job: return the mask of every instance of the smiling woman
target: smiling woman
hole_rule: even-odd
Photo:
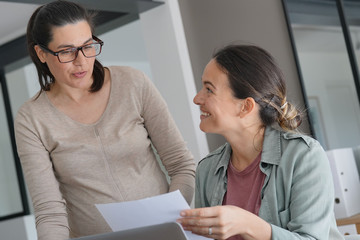
[[[200,126],[201,130],[222,135],[228,141],[200,161],[196,173],[195,209],[181,211],[182,218],[178,219],[185,229],[206,237],[232,240],[255,239],[262,240],[279,239],[343,239],[338,230],[335,223],[333,198],[334,194],[332,179],[329,163],[325,153],[321,146],[316,140],[302,134],[296,130],[301,123],[300,112],[287,100],[285,80],[273,57],[262,48],[250,45],[230,45],[217,52],[204,69],[202,80],[203,87],[194,98],[194,103],[199,105],[202,113]]]
[[[168,192],[179,189],[190,204],[193,195],[195,163],[167,108],[166,103],[148,78],[141,72],[132,68],[119,66],[105,67],[95,58],[101,53],[103,42],[93,35],[94,29],[91,14],[78,4],[60,0],[39,7],[30,18],[27,30],[27,40],[29,53],[37,69],[41,89],[35,96],[21,106],[17,114],[15,122],[15,133],[19,156],[34,207],[38,239],[66,239],[112,231],[96,208],[94,204],[134,200]],[[158,163],[157,155],[170,178],[170,183]]]

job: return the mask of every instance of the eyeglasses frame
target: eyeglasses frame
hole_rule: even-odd
[[[96,42],[100,44],[100,50],[99,54],[96,55],[91,57],[87,57],[84,53],[82,48],[90,44],[86,44],[79,47],[73,47],[77,49],[74,59],[70,61],[62,62],[59,57],[59,53],[60,53],[67,50],[62,50],[55,52],[49,49],[43,45],[39,44],[38,45],[43,49],[53,55],[57,57],[58,61],[61,63],[66,63],[73,62],[77,57],[80,50],[84,56],[84,57],[89,58],[95,57],[99,55],[101,53],[102,47],[104,44],[104,42],[98,38],[96,36],[92,35],[92,39],[96,41]]]

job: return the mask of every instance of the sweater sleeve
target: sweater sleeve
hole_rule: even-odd
[[[168,110],[166,103],[150,80],[144,75],[144,83],[142,99],[143,113],[144,123],[153,144],[170,178],[170,187],[169,191],[176,191],[178,188],[190,205],[194,194],[195,178],[195,163],[192,155],[188,149],[175,123]]]
[[[48,151],[45,149],[38,131],[36,129],[36,120],[34,120],[36,114],[29,112],[28,108],[23,106],[19,111],[15,120],[15,133],[17,148],[26,182],[34,207],[35,217],[37,232],[39,240],[60,240],[69,238],[69,231],[66,208],[66,204],[59,189],[59,184],[55,177],[51,160]]]

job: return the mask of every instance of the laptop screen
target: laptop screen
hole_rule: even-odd
[[[149,226],[120,231],[95,235],[82,237],[73,239],[71,240],[188,240],[182,228],[178,223],[174,222],[169,222],[161,224]]]

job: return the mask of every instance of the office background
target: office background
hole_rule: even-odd
[[[359,56],[360,43],[359,22],[355,16],[360,14],[357,1],[332,0],[316,0],[312,1],[298,0],[228,0],[224,1],[212,0],[108,0],[104,1],[84,0],[79,1],[87,7],[103,11],[102,23],[97,30],[97,34],[105,43],[102,54],[98,58],[105,65],[129,65],[143,70],[153,81],[167,102],[171,113],[197,161],[224,142],[221,136],[202,133],[198,128],[200,111],[191,101],[200,87],[202,71],[215,50],[231,43],[246,43],[258,45],[268,50],[277,60],[284,73],[288,86],[288,99],[305,111],[305,118],[301,130],[316,137],[326,149],[360,146],[359,82],[356,62]],[[20,105],[38,91],[37,75],[34,67],[21,51],[12,53],[5,50],[22,40],[28,18],[37,6],[48,1],[44,0],[20,1],[0,1],[1,31],[5,29],[10,31],[0,36],[0,64],[1,82],[0,105],[0,125],[1,131],[0,142],[0,235],[6,239],[36,239],[31,205],[22,177],[14,146],[12,121]],[[350,47],[344,31],[350,37]],[[19,25],[11,29],[16,20]],[[16,60],[12,60],[13,55],[19,56]],[[341,18],[346,20],[344,26]]]

